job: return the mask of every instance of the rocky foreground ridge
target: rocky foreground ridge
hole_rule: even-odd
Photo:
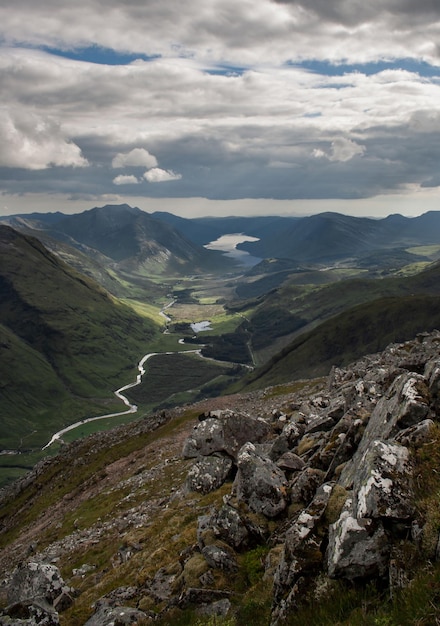
[[[296,624],[309,606],[309,623],[313,623],[313,607],[338,593],[374,587],[389,603],[420,576],[435,570],[439,552],[440,505],[438,501],[440,381],[440,332],[434,332],[366,357],[344,369],[334,368],[327,381],[309,381],[247,395],[227,397],[151,417],[126,427],[67,446],[59,457],[48,460],[3,494],[0,504],[3,541],[0,558],[3,575],[3,607],[0,624],[56,624],[98,626],[114,624],[183,623]],[[438,623],[433,620],[406,623]]]

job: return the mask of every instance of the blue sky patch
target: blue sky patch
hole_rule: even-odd
[[[159,58],[161,55],[151,55],[128,53],[122,53],[115,50],[97,46],[92,46],[88,47],[67,50],[63,50],[49,47],[45,47],[44,50],[54,55],[74,60],[105,65],[126,65],[136,60],[150,61]]]
[[[342,76],[345,74],[353,72],[359,72],[366,75],[373,75],[381,72],[385,70],[396,70],[400,69],[415,73],[424,77],[433,77],[440,76],[440,67],[432,65],[423,61],[408,58],[406,59],[396,59],[392,61],[380,61],[367,63],[333,64],[327,61],[307,60],[300,62],[290,62],[288,65],[305,69],[322,75],[333,76]]]

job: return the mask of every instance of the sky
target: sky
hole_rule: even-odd
[[[309,214],[330,210],[357,215],[382,216],[392,213],[415,215],[440,208],[440,4],[438,0],[185,0],[0,0],[0,215],[48,211],[78,212],[96,206],[126,202],[148,211],[165,210],[187,217],[204,215]]]

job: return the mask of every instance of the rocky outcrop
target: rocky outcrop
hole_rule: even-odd
[[[83,626],[102,626],[119,625],[117,626],[131,625],[139,623],[147,623],[149,617],[143,612],[131,607],[119,606],[114,607],[102,601],[96,609],[94,614]],[[151,622],[153,622],[153,618],[151,617]]]
[[[223,453],[235,460],[241,447],[248,442],[256,443],[263,440],[271,429],[265,420],[242,414],[237,414],[231,411],[210,412],[207,417],[201,416],[202,421],[195,427],[193,433],[187,440],[184,446],[183,455],[186,459],[201,456],[206,456],[216,453]]]
[[[4,616],[0,618],[0,624],[40,624],[46,626],[59,625],[58,613],[69,607],[73,603],[74,590],[65,584],[57,567],[53,564],[32,562],[22,563],[16,568],[8,589],[7,598],[9,605],[4,612]]]
[[[223,456],[218,457],[214,456],[204,457],[197,460],[192,467],[188,474],[186,484],[189,490],[206,494],[216,489],[222,485],[228,477],[232,469],[233,464],[230,458]]]
[[[335,368],[330,377],[327,391],[298,404],[291,411],[273,415],[255,436],[253,426],[262,422],[254,417],[227,415],[228,431],[233,432],[235,418],[240,436],[233,439],[233,444],[225,444],[225,418],[207,418],[183,447],[185,456],[227,453],[233,461],[236,474],[229,499],[221,509],[204,518],[203,535],[218,538],[238,554],[254,542],[265,541],[262,518],[275,521],[277,526],[270,539],[273,552],[281,555],[275,568],[270,557],[273,589],[273,624],[281,623],[300,601],[304,589],[312,592],[317,575],[344,579],[354,582],[376,578],[391,582],[395,547],[403,540],[412,541],[411,529],[424,524],[417,516],[412,485],[412,450],[426,442],[436,421],[440,395],[440,333],[419,336],[415,341],[391,346],[383,353],[369,356],[345,369]],[[211,568],[233,568],[230,551],[222,566],[220,557],[214,559],[207,553],[218,549],[201,549]],[[261,518],[251,531],[250,516],[256,513]]]

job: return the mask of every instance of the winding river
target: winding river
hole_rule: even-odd
[[[201,354],[201,348],[196,350],[161,352],[155,352],[146,354],[140,361],[138,365],[138,374],[135,382],[126,385],[113,392],[128,408],[124,411],[102,415],[94,417],[83,419],[64,428],[54,434],[50,440],[42,449],[43,450],[48,448],[62,437],[66,433],[88,423],[99,420],[115,417],[119,417],[127,414],[136,413],[138,409],[137,405],[132,404],[124,394],[126,390],[136,386],[142,382],[142,378],[146,373],[144,365],[149,358],[159,355],[167,355],[187,353],[196,353]],[[166,327],[164,333],[168,333],[168,323],[172,320],[164,312],[175,303],[175,299],[162,309],[160,313],[166,320]],[[183,340],[179,340],[179,343],[183,343]]]

